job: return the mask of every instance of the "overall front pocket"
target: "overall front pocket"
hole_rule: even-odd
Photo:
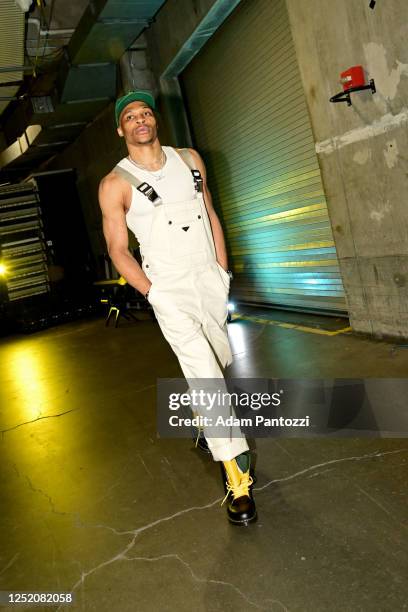
[[[230,285],[230,280],[231,280],[229,275],[224,269],[218,261],[216,261],[217,266],[219,270],[225,286],[229,291]]]

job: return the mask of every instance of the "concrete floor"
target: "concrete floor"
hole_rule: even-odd
[[[408,567],[407,524],[408,439],[257,439],[257,483],[255,493],[260,520],[246,529],[230,525],[220,504],[223,494],[218,465],[194,449],[189,440],[156,439],[155,378],[181,376],[177,361],[153,320],[141,313],[141,323],[122,323],[118,329],[105,328],[101,319],[72,323],[27,336],[2,339],[0,346],[1,431],[0,506],[0,591],[73,591],[76,603],[57,609],[108,612],[279,610],[300,611],[395,611],[408,609],[407,571]],[[235,359],[227,374],[236,377],[407,377],[408,350],[344,333],[332,336],[279,325],[285,321],[319,330],[339,331],[347,326],[347,321],[267,312],[246,311],[240,314],[265,320],[261,323],[239,317],[228,327]],[[34,608],[55,611],[57,606]]]

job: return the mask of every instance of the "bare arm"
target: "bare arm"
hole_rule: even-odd
[[[146,294],[150,287],[151,283],[138,263],[128,249],[128,232],[126,224],[124,201],[126,188],[122,179],[111,173],[102,180],[99,186],[99,203],[102,211],[103,219],[103,230],[108,250],[109,255],[116,269],[127,281],[132,286],[143,294]]]
[[[219,219],[213,206],[212,199],[207,183],[207,178],[205,165],[199,153],[193,149],[188,149],[193,156],[203,179],[203,191],[204,199],[211,224],[214,240],[216,250],[217,260],[224,269],[228,270],[228,260],[223,230]]]

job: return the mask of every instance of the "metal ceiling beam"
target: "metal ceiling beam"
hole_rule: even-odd
[[[170,63],[159,77],[164,78],[168,78],[177,77],[191,61],[193,57],[197,54],[207,41],[217,30],[225,20],[232,12],[240,2],[242,0],[216,0],[211,8],[191,35],[184,43]]]

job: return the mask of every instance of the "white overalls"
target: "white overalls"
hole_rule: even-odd
[[[196,190],[195,183],[190,169],[177,152],[170,146],[163,146],[167,159],[164,168],[157,172],[148,172],[139,169],[126,158],[121,160],[118,166],[151,186],[161,198],[161,204],[155,205],[132,184],[132,202],[126,216],[127,225],[139,241],[143,271],[152,283],[148,297],[163,334],[178,358],[181,368],[186,379],[223,379],[223,369],[233,362],[227,329],[227,305],[230,279],[227,273],[216,260],[216,252],[210,222],[202,193]],[[214,437],[204,428],[204,433],[215,461],[229,461],[249,448],[243,435],[235,429],[234,437]],[[197,414],[210,414],[197,408]]]

